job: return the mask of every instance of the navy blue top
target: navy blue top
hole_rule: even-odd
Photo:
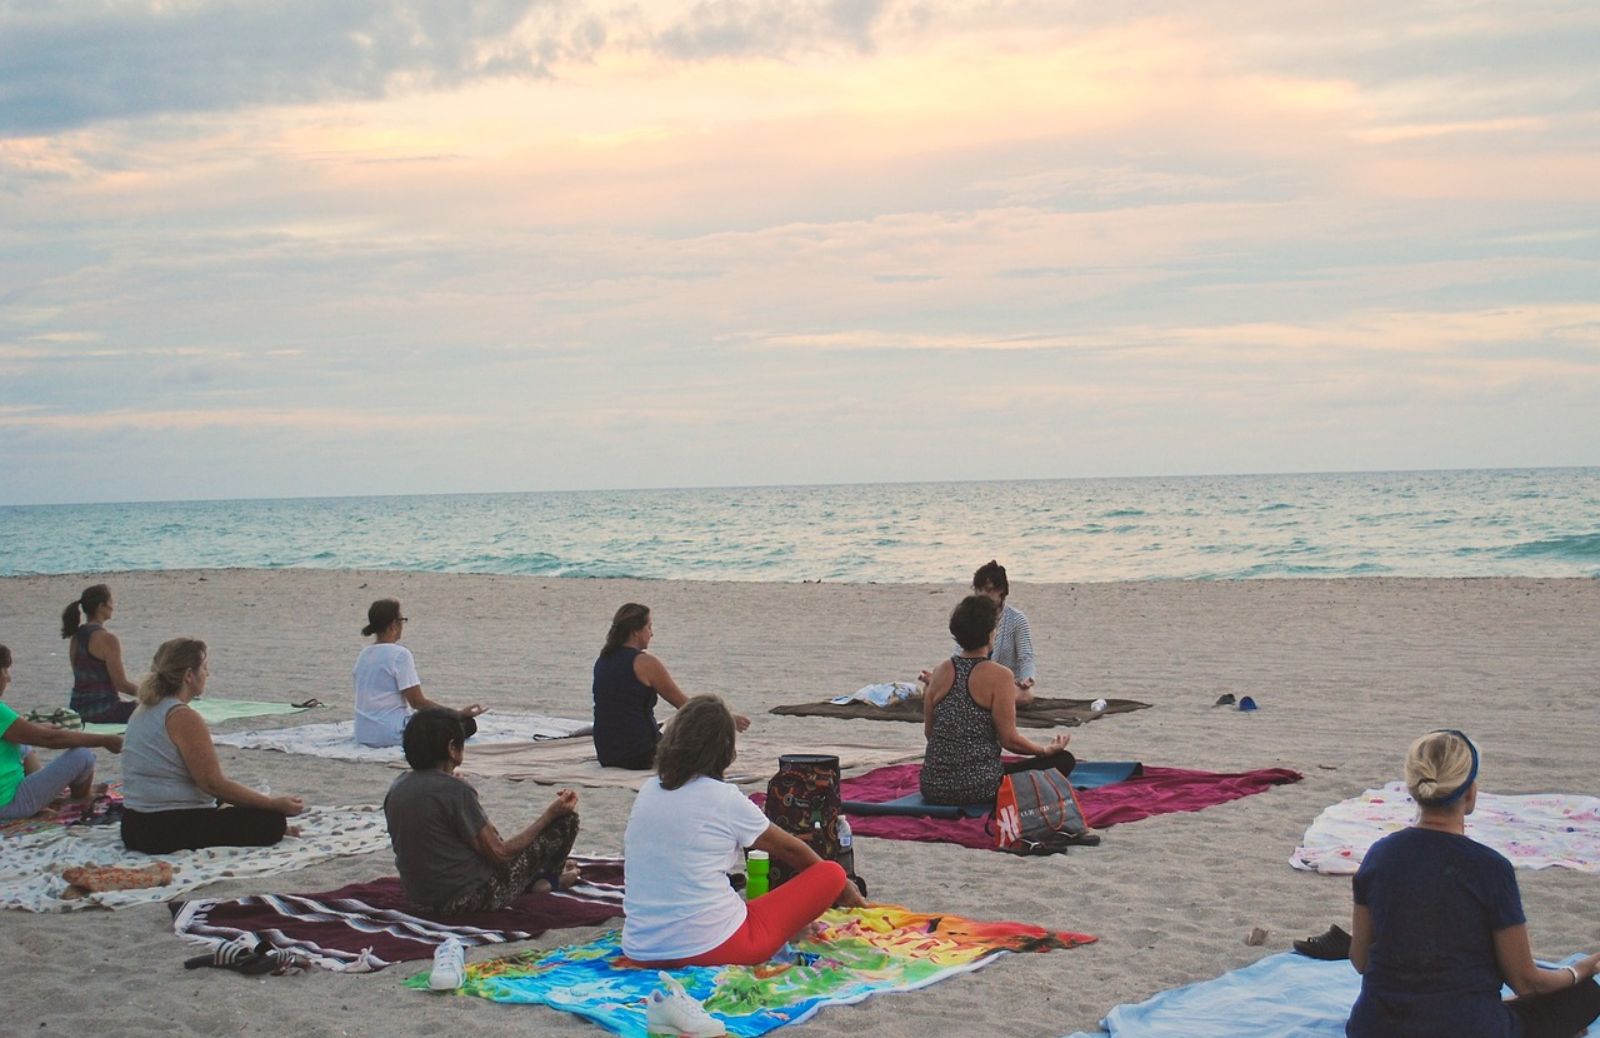
[[[593,693],[594,709],[593,738],[599,762],[602,766],[618,766],[652,752],[660,736],[654,715],[657,693],[638,679],[634,670],[634,662],[640,650],[622,646],[609,657],[603,656],[595,661],[593,673]]]
[[[1501,1002],[1502,979],[1494,955],[1493,933],[1526,922],[1512,864],[1503,855],[1463,835],[1410,827],[1378,840],[1367,853],[1353,882],[1354,903],[1368,907],[1372,917],[1373,941],[1361,989],[1345,1031],[1350,1038],[1443,1038],[1522,1038],[1521,1020]]]

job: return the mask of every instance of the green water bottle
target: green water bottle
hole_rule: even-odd
[[[766,894],[769,888],[769,856],[766,851],[753,850],[748,853],[746,865],[747,876],[745,890],[746,900],[752,900]]]

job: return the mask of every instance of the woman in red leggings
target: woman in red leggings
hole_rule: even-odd
[[[744,794],[721,778],[735,758],[735,719],[719,697],[706,695],[690,698],[671,719],[656,751],[657,776],[647,781],[637,797],[625,833],[625,919],[622,936],[623,953],[636,962],[659,966],[758,964],[764,962],[831,905],[856,908],[865,904],[837,862],[825,861],[800,840],[773,825]],[[764,850],[798,874],[768,894],[747,902],[730,885],[727,874],[745,849]]]

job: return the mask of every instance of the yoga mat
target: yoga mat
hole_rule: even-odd
[[[1150,704],[1126,699],[1108,699],[1104,711],[1093,711],[1090,700],[1038,697],[1028,705],[1017,708],[1016,724],[1021,727],[1044,728],[1060,726],[1078,726],[1105,715],[1123,713],[1149,708]],[[843,703],[824,702],[787,705],[772,708],[769,712],[776,715],[826,717],[922,723],[924,719],[922,700],[899,701],[884,707],[858,701]]]
[[[974,818],[990,814],[994,804],[950,805],[927,804],[917,791],[888,801],[878,802],[853,800],[842,801],[841,810],[847,814],[859,816],[922,816],[939,819]],[[1137,762],[1078,762],[1071,773],[1071,783],[1079,790],[1096,789],[1143,773],[1143,765]]]
[[[469,742],[459,772],[473,777],[525,780],[554,785],[639,789],[654,772],[600,767],[590,739],[571,739],[558,742],[481,747]],[[843,770],[872,767],[921,758],[922,746],[896,748],[860,741],[821,740],[800,742],[790,739],[779,740],[746,732],[737,736],[737,758],[725,777],[729,783],[766,782],[776,772],[780,755],[794,753],[816,753],[838,756]]]
[[[978,968],[1007,952],[1045,952],[1094,942],[1092,935],[1047,930],[1014,922],[977,922],[950,915],[919,914],[897,906],[882,905],[848,911],[832,910],[820,917],[820,934],[792,944],[793,963],[775,961],[755,967],[690,967],[670,971],[734,1036],[760,1036],[782,1025],[806,1020],[824,1006],[858,1002],[877,993],[914,990]],[[460,993],[500,1002],[543,1005],[582,1016],[626,1038],[646,1036],[644,999],[660,986],[656,969],[636,967],[620,955],[620,933],[615,931],[584,944],[468,964],[466,982]],[[425,991],[427,972],[410,977],[406,986]]]
[[[1600,798],[1566,794],[1505,795],[1479,792],[1475,811],[1467,816],[1465,834],[1506,856],[1516,868],[1533,870],[1557,866],[1587,873],[1600,873]],[[1334,875],[1354,875],[1370,846],[1383,836],[1411,825],[1418,811],[1403,782],[1393,781],[1379,789],[1373,789],[1323,810],[1310,826],[1289,862],[1294,868]]]
[[[191,701],[189,705],[198,712],[209,726],[240,718],[300,713],[311,708],[291,706],[287,703],[204,697]],[[126,730],[126,724],[107,724],[87,723],[82,727],[85,732],[97,734],[123,734]]]
[[[468,948],[532,939],[551,929],[598,925],[622,914],[623,868],[621,859],[572,857],[581,869],[578,883],[558,893],[523,894],[504,910],[445,916],[417,915],[406,901],[398,877],[389,877],[318,893],[255,895],[230,899],[202,899],[170,902],[175,933],[193,942],[215,947],[250,932],[274,948],[290,951],[324,969],[340,972],[372,972],[398,962],[430,958],[436,946],[452,935]]]
[[[1101,1032],[1077,1032],[1069,1038],[1133,1038],[1345,1038],[1345,1022],[1360,991],[1361,979],[1347,960],[1324,962],[1293,953],[1279,953],[1207,981],[1159,992],[1143,1003],[1115,1006],[1100,1023]],[[1564,962],[1575,962],[1581,956],[1573,955]]]
[[[1265,791],[1273,786],[1299,781],[1303,776],[1291,770],[1273,768],[1230,774],[1146,766],[1142,775],[1080,793],[1079,798],[1088,825],[1097,829],[1173,812],[1192,812]],[[854,835],[924,842],[953,843],[973,848],[994,849],[994,837],[985,831],[985,818],[965,818],[952,820],[911,817],[862,817],[851,820]],[[920,764],[905,764],[877,769],[864,775],[842,780],[841,799],[881,802],[918,791]],[[751,797],[759,803],[764,799],[758,794]]]
[[[271,750],[359,762],[391,763],[404,761],[401,747],[367,747],[355,743],[353,720],[213,734],[214,744],[241,748]],[[506,743],[529,744],[539,741],[564,739],[589,733],[593,727],[588,721],[559,717],[491,712],[478,717],[478,733],[466,744],[469,756],[476,748]]]
[[[301,837],[288,837],[273,847],[220,847],[152,856],[129,850],[122,844],[119,826],[58,826],[0,841],[0,907],[39,912],[73,910],[94,907],[116,909],[138,904],[162,902],[223,879],[286,873],[344,855],[364,854],[390,847],[382,811],[374,806],[357,807],[311,807],[291,821],[302,829]],[[171,885],[135,890],[117,890],[68,899],[62,869],[77,865],[108,865],[138,868],[163,860],[173,865],[174,877]]]

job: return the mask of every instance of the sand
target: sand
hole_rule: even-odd
[[[1091,1028],[1109,1007],[1235,968],[1349,916],[1348,881],[1292,871],[1285,860],[1322,807],[1395,777],[1409,739],[1439,725],[1464,727],[1482,743],[1484,788],[1505,793],[1552,791],[1597,794],[1595,697],[1600,688],[1600,580],[1354,580],[1016,586],[1011,599],[1031,617],[1043,695],[1133,697],[1155,707],[1075,729],[1072,748],[1083,757],[1230,771],[1280,765],[1303,771],[1305,781],[1195,814],[1162,817],[1111,829],[1101,848],[1032,860],[953,847],[859,839],[856,859],[876,898],[927,910],[1018,920],[1096,933],[1100,943],[1077,951],[1012,958],[921,992],[826,1010],[794,1033],[833,1035],[989,1034],[1051,1036]],[[66,700],[68,667],[55,618],[86,583],[109,578],[119,607],[112,625],[137,669],[163,638],[188,633],[211,644],[212,694],[272,700],[317,696],[343,710],[366,604],[375,597],[399,596],[410,619],[406,634],[429,694],[446,703],[581,716],[589,710],[589,670],[614,608],[633,599],[654,608],[656,650],[688,692],[718,691],[769,733],[801,743],[831,733],[916,743],[916,726],[768,716],[766,709],[911,675],[947,650],[943,619],[961,591],[953,586],[640,582],[365,572],[213,571],[0,579],[0,638],[17,656],[8,701],[19,707]],[[328,974],[259,979],[180,968],[193,949],[171,934],[165,907],[54,915],[5,914],[6,1031],[17,1034],[353,1034],[435,1033],[597,1035],[597,1027],[552,1011],[404,991],[407,965],[364,977]],[[377,802],[395,773],[381,767],[220,748],[229,775],[324,804]],[[1519,874],[1536,954],[1600,948],[1595,878],[1555,869]],[[207,895],[323,889],[392,872],[390,856],[376,852],[273,878],[217,884]],[[617,855],[631,794],[618,790],[583,791],[581,852]],[[483,802],[503,830],[529,821],[550,796],[546,786],[483,782]],[[1210,706],[1221,692],[1254,696],[1262,710],[1252,715]],[[553,931],[534,945],[553,947],[594,931]],[[1271,932],[1264,948],[1243,944],[1255,926]],[[116,759],[103,755],[103,777],[116,777]]]

